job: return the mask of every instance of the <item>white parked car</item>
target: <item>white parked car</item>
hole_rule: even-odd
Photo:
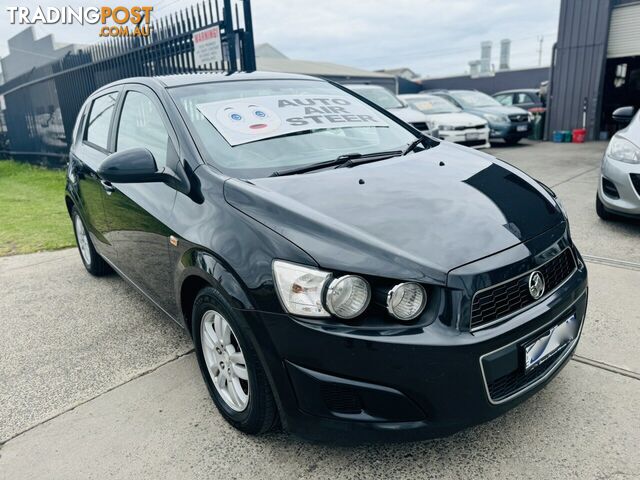
[[[426,115],[415,109],[409,107],[409,105],[401,100],[385,88],[377,85],[361,84],[351,84],[345,86],[370,101],[383,108],[405,122],[410,124],[419,131],[434,137],[440,137],[435,125],[430,122]]]
[[[452,142],[476,148],[486,148],[490,146],[489,139],[490,129],[486,120],[476,115],[464,112],[458,107],[438,96],[426,94],[406,94],[398,97],[427,116],[429,122],[433,124],[438,131],[439,138]]]

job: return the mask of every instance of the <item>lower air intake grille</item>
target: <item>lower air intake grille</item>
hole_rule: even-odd
[[[640,195],[640,174],[630,174],[631,180],[633,185],[635,189],[637,194]]]
[[[492,322],[519,310],[537,301],[531,295],[529,291],[529,272],[499,285],[477,292],[472,300],[471,328],[473,329]],[[574,272],[576,265],[572,252],[567,248],[561,253],[536,269],[542,274],[545,282],[545,296],[549,294]]]
[[[359,414],[363,409],[361,400],[357,392],[353,389],[340,385],[327,383],[327,384],[322,385],[322,397],[327,408],[331,411],[344,414]]]

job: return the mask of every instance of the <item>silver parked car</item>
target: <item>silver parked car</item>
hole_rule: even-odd
[[[617,215],[629,216],[640,219],[640,112],[634,115],[635,107],[628,106],[619,108],[613,112],[613,119],[622,124],[628,124],[625,128],[617,132],[612,138],[603,157],[600,179],[596,201],[596,211],[601,218],[607,220]]]

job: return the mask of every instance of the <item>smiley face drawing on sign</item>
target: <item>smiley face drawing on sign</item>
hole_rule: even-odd
[[[251,135],[262,135],[276,131],[280,127],[282,122],[279,116],[270,109],[253,103],[243,102],[239,102],[220,107],[216,115],[216,119],[220,124],[229,129],[239,133]]]

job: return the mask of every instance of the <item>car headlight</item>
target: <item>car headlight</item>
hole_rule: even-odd
[[[303,316],[316,317],[328,317],[331,315],[324,308],[322,300],[322,293],[326,281],[331,277],[330,273],[313,268],[278,260],[272,263],[276,290],[285,310],[290,313]]]
[[[530,112],[528,112],[528,120],[529,122],[533,122],[534,120],[534,115]]]
[[[507,117],[503,115],[498,115],[487,113],[481,115],[487,120],[492,123],[508,123],[509,121],[508,117]]]
[[[438,125],[438,129],[440,130],[447,131],[454,130],[454,127],[449,125]]]
[[[606,154],[609,158],[619,161],[632,164],[640,164],[640,148],[631,142],[620,136],[614,136],[607,147]]]
[[[426,306],[427,296],[425,289],[420,284],[409,282],[399,284],[393,287],[389,292],[387,296],[387,310],[392,316],[401,321],[409,321],[414,319],[420,315]]]
[[[326,294],[325,302],[329,311],[336,316],[343,319],[351,319],[356,317],[362,313],[367,307],[371,298],[371,290],[368,282],[361,277],[354,275],[346,275],[330,281]]]

